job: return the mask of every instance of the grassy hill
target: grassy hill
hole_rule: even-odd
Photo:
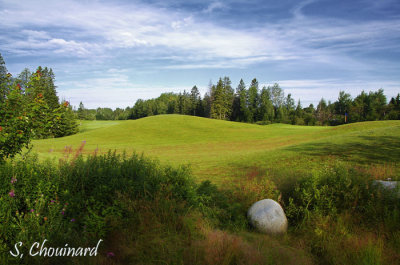
[[[19,240],[34,240],[41,236],[52,236],[54,242],[64,244],[67,239],[79,244],[105,238],[101,255],[93,260],[74,260],[74,264],[397,264],[400,258],[399,199],[394,193],[387,192],[372,184],[372,179],[400,178],[400,121],[365,122],[332,127],[313,127],[276,124],[264,126],[177,115],[160,115],[137,120],[123,121],[82,121],[79,134],[61,138],[33,141],[33,152],[40,154],[38,160],[29,156],[0,166],[0,200],[8,201],[0,211],[0,215],[9,218],[0,230]],[[281,203],[289,220],[289,232],[280,238],[255,232],[248,224],[246,214],[253,202],[270,197]],[[69,163],[48,163],[45,159],[72,158],[80,154],[104,154],[111,150],[119,154],[127,151],[127,157],[112,154],[81,159],[71,159]],[[0,241],[0,262],[14,241]],[[191,165],[191,171],[177,165]],[[24,211],[26,218],[20,218],[19,211]],[[146,154],[128,157],[133,152]],[[157,163],[147,157],[159,159]]]
[[[143,152],[148,156],[159,159],[163,163],[168,163],[173,165],[190,164],[195,175],[199,180],[210,179],[217,183],[247,174],[264,174],[266,169],[272,174],[275,170],[286,174],[287,170],[298,172],[306,171],[340,159],[356,165],[375,174],[377,178],[384,177],[398,178],[399,174],[400,148],[400,121],[383,121],[356,123],[334,127],[306,126],[296,126],[284,124],[274,124],[265,126],[178,115],[160,115],[137,120],[121,121],[82,121],[79,134],[67,137],[33,141],[34,151],[40,153],[40,158],[72,156],[84,143],[83,154],[104,153],[111,149],[120,152]]]

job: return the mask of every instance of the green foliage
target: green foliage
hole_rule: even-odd
[[[4,62],[0,54],[0,157],[0,161],[12,157],[21,152],[22,148],[27,147],[32,138],[40,138],[59,137],[72,134],[77,133],[77,125],[74,119],[74,115],[70,109],[66,109],[65,103],[59,105],[54,84],[54,75],[51,69],[43,68],[39,67],[35,73],[31,74],[28,69],[24,70],[17,79],[13,80],[10,74],[4,74],[6,70]]]
[[[8,84],[6,97],[0,104],[0,162],[7,158],[12,157],[21,152],[22,148],[28,146],[32,135],[31,128],[32,120],[33,116],[32,109],[38,107],[36,103],[25,104],[23,95],[18,84]]]
[[[106,237],[110,231],[117,227],[110,226],[112,222],[126,218],[131,221],[138,218],[144,213],[145,209],[139,207],[140,211],[127,211],[127,207],[126,202],[137,203],[156,202],[160,200],[166,200],[167,204],[158,206],[159,213],[166,207],[173,205],[183,205],[176,208],[184,214],[192,207],[197,206],[199,201],[195,185],[187,167],[174,168],[162,166],[157,162],[135,154],[131,156],[119,155],[110,152],[102,156],[92,156],[85,159],[78,157],[74,160],[68,161],[61,161],[58,165],[51,161],[39,162],[36,157],[29,157],[24,160],[9,162],[0,165],[0,217],[2,221],[0,225],[0,257],[5,258],[16,242],[23,241],[25,246],[29,246],[33,243],[46,239],[52,241],[52,245],[64,246],[65,242],[82,246]],[[167,211],[166,216],[172,213]],[[29,259],[24,261],[30,263]]]
[[[311,176],[308,176],[301,179],[292,190],[288,191],[286,195],[288,206],[286,210],[288,217],[292,224],[295,224],[309,221],[314,215],[321,216],[329,216],[333,218],[343,213],[348,212],[362,216],[362,220],[368,225],[376,225],[383,222],[392,228],[392,224],[400,221],[398,214],[400,211],[400,197],[399,199],[396,191],[385,190],[378,185],[373,183],[372,179],[356,171],[341,164],[331,168],[324,168],[313,172]]]

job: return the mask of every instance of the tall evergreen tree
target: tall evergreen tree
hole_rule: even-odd
[[[248,106],[250,114],[250,118],[249,122],[253,122],[257,121],[258,111],[259,93],[259,86],[258,82],[256,78],[254,78],[251,82],[250,86],[248,90]]]
[[[78,108],[77,113],[78,119],[82,120],[86,119],[86,111],[83,103],[81,102],[83,101],[81,101]]]
[[[199,91],[196,85],[191,89],[190,97],[191,105],[191,115],[195,115],[193,116],[199,115],[200,109],[199,110],[200,100],[201,100]]]
[[[260,115],[259,120],[264,121],[268,121],[272,122],[274,118],[275,114],[274,113],[274,108],[272,104],[271,98],[270,91],[264,86],[261,91],[260,96],[260,102],[259,104],[260,108],[259,113]]]
[[[213,92],[212,96],[211,113],[211,118],[220,119],[225,119],[223,120],[229,119],[229,115],[230,115],[233,98],[233,91],[230,86],[230,80],[225,78],[223,81],[221,77],[215,87],[213,86],[212,92]]]
[[[44,93],[44,97],[50,109],[54,110],[55,109],[59,107],[59,99],[57,95],[55,83],[55,76],[52,69],[47,69],[47,67],[46,66],[43,72],[43,77],[45,81]]]
[[[239,107],[239,121],[246,122],[248,122],[250,119],[250,112],[248,106],[248,91],[246,90],[246,86],[243,80],[244,79],[241,79],[237,88],[236,91],[237,96],[239,100],[238,99]]]

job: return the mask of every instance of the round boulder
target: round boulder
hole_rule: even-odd
[[[287,230],[288,222],[285,214],[282,208],[279,203],[271,199],[264,199],[253,204],[250,208],[247,213],[249,220],[250,224],[258,230],[263,233],[272,234],[284,234]]]

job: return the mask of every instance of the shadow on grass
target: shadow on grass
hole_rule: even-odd
[[[352,161],[364,164],[369,163],[396,163],[400,162],[400,137],[392,136],[380,136],[376,137],[370,136],[360,136],[356,138],[352,138],[352,140],[341,143],[334,143],[324,142],[303,144],[286,148],[286,150],[292,151],[311,156],[336,156],[348,161]]]

